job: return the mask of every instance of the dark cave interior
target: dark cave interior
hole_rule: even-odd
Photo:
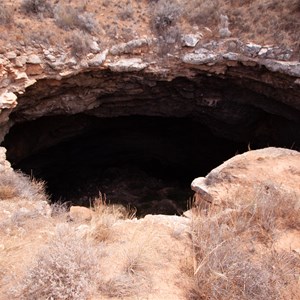
[[[246,151],[247,144],[235,142],[214,136],[208,128],[197,121],[190,118],[171,118],[134,116],[104,119],[83,115],[65,116],[46,117],[33,121],[15,125],[7,136],[4,143],[8,150],[8,159],[12,162],[15,169],[20,169],[24,172],[46,181],[49,193],[53,201],[69,201],[77,205],[89,206],[92,200],[101,193],[105,193],[109,202],[136,207],[140,215],[151,213],[179,214],[186,209],[188,200],[192,195],[190,188],[190,183],[195,177],[204,176],[212,169],[239,152]],[[18,147],[28,146],[26,157],[18,158]],[[42,145],[44,140],[48,143],[43,145],[42,149],[33,149],[38,145]],[[22,138],[28,142],[22,144]]]
[[[40,80],[18,98],[18,105],[10,117],[13,124],[2,145],[7,148],[7,157],[13,167],[37,178],[45,180],[51,200],[87,206],[101,193],[105,193],[109,202],[135,207],[140,216],[150,213],[155,214],[179,214],[187,208],[187,204],[192,195],[190,184],[193,179],[206,174],[237,153],[242,153],[249,148],[254,149],[272,146],[300,149],[300,115],[299,110],[287,105],[298,97],[294,89],[288,91],[263,84],[256,80],[241,79],[236,77],[220,78],[201,74],[192,79],[179,77],[170,81],[157,79],[139,74],[96,73],[77,74],[61,81],[53,80]]]

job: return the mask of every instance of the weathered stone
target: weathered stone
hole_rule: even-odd
[[[202,64],[209,64],[218,62],[218,61],[223,58],[219,55],[206,49],[201,48],[194,53],[190,53],[183,56],[182,60],[184,63],[191,64],[199,65]]]
[[[252,201],[256,197],[258,189],[274,189],[286,194],[291,193],[300,199],[300,188],[299,183],[295,178],[295,174],[300,174],[300,153],[296,151],[280,148],[275,148],[272,147],[259,150],[251,151],[235,156],[213,170],[205,177],[196,178],[191,185],[192,189],[196,192],[196,200],[197,204],[202,205],[206,202],[215,205],[219,205],[226,202],[230,206],[239,204],[246,204],[246,201]]]
[[[47,56],[46,54],[46,59],[52,62],[55,62],[56,60],[55,56],[54,56],[50,54],[48,54]]]
[[[79,222],[83,222],[90,221],[92,218],[93,214],[92,210],[89,209],[85,207],[79,206],[71,206],[69,216],[72,221]]]
[[[185,34],[187,35],[183,35],[181,39],[182,41],[182,45],[184,46],[191,47],[195,47],[199,41],[199,36],[194,34]]]
[[[43,74],[44,71],[41,65],[39,64],[30,64],[30,63],[26,65],[26,73],[29,75],[39,75]]]
[[[224,58],[230,60],[237,61],[239,58],[239,54],[237,53],[230,52],[226,53],[222,55],[223,57]]]
[[[119,44],[114,46],[109,50],[110,54],[115,55],[119,55],[125,53],[133,53],[135,49],[145,46],[148,46],[149,43],[147,39],[136,39],[125,43]]]
[[[74,66],[77,65],[77,61],[75,57],[73,57],[71,58],[66,61],[66,65],[70,66]]]
[[[6,53],[6,57],[10,60],[14,59],[18,56],[17,55],[14,51],[9,51],[11,52]]]
[[[266,60],[265,59],[264,64],[266,67],[268,69],[273,72],[278,72],[287,74],[292,76],[299,77],[300,77],[300,62],[287,62],[270,60]]]
[[[88,61],[88,65],[91,67],[96,67],[101,65],[105,62],[107,54],[108,54],[108,50],[107,50],[103,51],[103,52],[96,55],[91,59]]]
[[[265,58],[266,57],[269,50],[269,48],[262,47],[260,51],[258,52],[258,56],[262,58]]]
[[[63,69],[66,63],[65,62],[61,60],[58,60],[54,62],[48,62],[48,65],[53,69],[58,71]]]
[[[32,54],[28,56],[27,61],[28,64],[41,64],[42,62],[39,56],[35,54]]]
[[[17,104],[17,97],[14,93],[10,92],[6,92],[0,95],[0,109],[10,109],[14,108]]]
[[[245,47],[244,51],[247,56],[251,56],[252,57],[258,55],[258,54],[262,47],[263,46],[259,45],[253,43],[249,43],[245,45]]]
[[[18,67],[22,67],[26,64],[27,60],[27,57],[25,56],[20,56],[16,57],[15,61],[15,65]]]
[[[131,58],[129,59],[122,59],[117,61],[113,63],[109,63],[108,66],[111,71],[116,72],[135,72],[140,71],[144,69],[149,65],[141,60],[143,59],[137,58]]]
[[[0,147],[0,172],[12,171],[11,165],[6,159],[6,149],[4,147]]]
[[[90,50],[94,53],[97,53],[101,51],[101,50],[97,42],[95,41],[91,41],[91,43],[89,45]]]

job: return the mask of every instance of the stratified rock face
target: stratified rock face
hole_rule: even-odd
[[[110,118],[127,116],[170,117],[195,119],[210,129],[214,135],[234,141],[255,144],[255,147],[274,146],[300,148],[300,63],[296,61],[288,61],[291,57],[290,52],[283,49],[262,46],[249,43],[245,44],[236,39],[230,39],[219,42],[213,41],[206,44],[200,43],[201,38],[186,34],[182,36],[187,47],[183,47],[172,55],[168,53],[163,58],[153,51],[159,42],[154,39],[143,38],[112,46],[110,49],[96,49],[85,57],[74,57],[69,53],[58,53],[57,49],[38,50],[27,53],[8,53],[0,58],[0,143],[14,124],[35,120],[44,117],[82,114],[102,118]],[[47,141],[39,143],[38,149],[46,148]],[[22,159],[22,147],[9,151],[17,151]],[[81,129],[73,127],[73,136]],[[69,128],[66,134],[70,135]]]
[[[260,150],[250,151],[232,158],[213,170],[205,177],[196,178],[191,185],[192,189],[196,192],[196,204],[203,206],[208,203],[215,205],[221,205],[225,203],[227,207],[233,207],[239,203],[245,203],[254,199],[260,194],[262,188],[267,194],[270,189],[279,191],[283,195],[291,195],[300,200],[300,153],[296,151],[271,147]]]

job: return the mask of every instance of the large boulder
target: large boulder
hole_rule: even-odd
[[[191,185],[192,189],[196,192],[195,198],[196,204],[204,207],[211,204],[218,205],[222,205],[226,202],[226,206],[233,206],[252,199],[258,196],[262,188],[266,191],[270,189],[276,190],[283,195],[292,195],[300,200],[300,153],[296,151],[287,149],[270,147],[263,149],[251,151],[235,156],[213,170],[205,177],[196,178]]]

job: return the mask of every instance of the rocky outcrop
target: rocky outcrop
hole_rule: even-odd
[[[290,147],[299,147],[300,109],[300,62],[288,61],[291,57],[292,51],[269,46],[262,46],[249,43],[245,44],[234,38],[204,43],[199,35],[197,42],[196,36],[187,35],[182,36],[186,46],[161,58],[154,50],[157,40],[145,38],[137,39],[123,44],[115,45],[109,49],[96,51],[82,57],[75,57],[58,49],[31,49],[26,52],[10,52],[0,56],[0,141],[2,141],[9,130],[14,124],[32,120],[47,116],[83,114],[99,117],[139,116],[188,117],[196,118],[209,127],[214,134],[237,141],[252,142]]]
[[[226,207],[234,207],[240,203],[244,204],[251,201],[257,197],[261,197],[265,193],[275,192],[284,197],[290,196],[296,199],[300,199],[300,153],[296,151],[286,149],[269,147],[261,150],[250,151],[240,155],[235,156],[213,170],[205,177],[196,178],[191,185],[192,189],[196,192],[196,204],[203,208],[212,205],[222,206],[226,203]]]
[[[6,149],[4,147],[0,147],[0,172],[2,173],[7,172],[11,172],[12,170],[11,165],[6,159]]]

